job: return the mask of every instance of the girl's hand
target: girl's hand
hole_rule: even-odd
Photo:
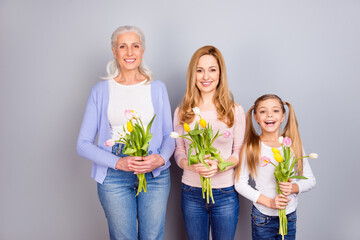
[[[116,164],[115,169],[117,169],[125,171],[133,171],[133,170],[129,168],[130,162],[133,161],[137,161],[142,160],[142,157],[127,156],[125,157],[121,157]]]
[[[164,159],[159,155],[157,154],[151,154],[151,155],[144,157],[140,157],[141,160],[143,160],[143,161],[139,161],[136,159],[130,161],[129,164],[129,170],[130,168],[133,172],[134,170],[134,174],[138,174],[147,173],[152,171],[160,166],[164,165],[165,163]]]
[[[275,198],[271,200],[270,204],[270,208],[277,209],[285,209],[288,204],[288,202],[291,200],[288,198],[283,194],[280,194],[275,197]]]
[[[292,179],[289,179],[288,182],[279,182],[279,185],[280,189],[285,196],[287,196],[293,193],[297,193],[299,192],[298,185],[296,184],[291,183],[292,181]]]

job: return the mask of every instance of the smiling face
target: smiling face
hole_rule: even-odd
[[[278,99],[272,98],[262,101],[257,105],[256,110],[254,114],[255,119],[259,124],[263,133],[279,133],[281,123],[283,122],[285,118],[285,114],[282,109],[283,107]]]
[[[124,32],[126,33],[119,34],[116,39],[116,44],[112,49],[114,56],[120,67],[120,71],[126,71],[138,69],[142,61],[144,50],[143,50],[140,38],[136,33],[132,32]]]
[[[201,93],[201,94],[208,93],[215,93],[217,87],[219,83],[220,71],[218,63],[215,57],[211,55],[204,55],[199,58],[199,60],[196,69],[196,85]]]

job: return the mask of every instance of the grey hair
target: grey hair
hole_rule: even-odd
[[[135,26],[131,26],[125,25],[126,26],[121,26],[116,29],[113,33],[111,37],[111,45],[115,50],[116,46],[116,42],[118,35],[123,34],[121,33],[131,32],[135,33],[139,36],[143,50],[145,51],[145,38],[144,34],[141,29]],[[108,62],[108,63],[106,67],[107,74],[108,75],[102,79],[112,79],[116,77],[117,77],[120,72],[120,67],[118,63],[115,58]],[[147,83],[148,82],[152,80],[152,73],[145,63],[143,59],[139,67],[139,72],[143,75],[148,79]]]

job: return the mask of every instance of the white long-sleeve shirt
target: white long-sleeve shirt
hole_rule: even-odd
[[[257,169],[257,174],[254,178],[255,184],[255,188],[251,187],[249,183],[249,175],[250,173],[248,169],[246,158],[244,155],[241,166],[241,170],[238,181],[236,181],[235,186],[236,191],[243,196],[253,202],[254,206],[261,212],[266,215],[271,216],[278,216],[278,210],[269,208],[261,204],[256,203],[260,195],[261,194],[272,199],[277,195],[276,186],[276,182],[274,174],[274,166],[270,163],[264,167],[259,166]],[[304,157],[303,162],[303,176],[308,179],[293,179],[292,183],[296,183],[299,187],[299,193],[297,194],[291,194],[287,197],[291,199],[286,208],[286,215],[296,210],[298,202],[298,195],[300,193],[308,191],[314,187],[316,183],[316,180],[311,169],[308,159]],[[270,147],[261,142],[261,156],[265,156],[271,159],[272,162],[276,165],[278,165],[273,156],[272,151]],[[282,152],[282,148],[278,148],[281,152]]]

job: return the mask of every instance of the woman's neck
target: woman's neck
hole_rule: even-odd
[[[125,85],[133,85],[145,80],[145,76],[144,76],[136,69],[137,70],[121,71],[119,74],[114,80],[119,83]]]
[[[214,105],[213,99],[214,93],[201,93],[201,96],[199,106],[200,110],[205,111],[212,110],[216,110],[215,103]]]

